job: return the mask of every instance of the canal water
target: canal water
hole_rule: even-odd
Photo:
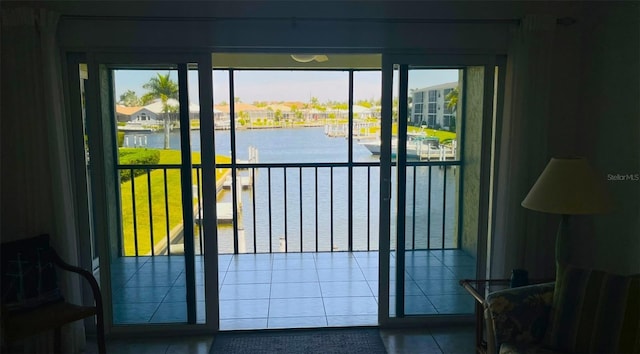
[[[254,242],[257,252],[279,251],[286,245],[288,251],[343,251],[348,249],[349,217],[348,167],[330,167],[308,168],[288,167],[282,168],[260,169],[255,172],[255,196],[250,188],[242,191],[242,205],[238,221],[240,252],[254,252]],[[456,188],[458,176],[457,171],[451,168],[446,170],[446,183],[443,183],[445,172],[444,168],[421,166],[407,170],[407,198],[406,247],[425,248],[441,248],[444,228],[445,248],[456,247],[455,235],[457,220]],[[322,127],[302,128],[240,130],[236,132],[237,157],[240,162],[248,160],[250,146],[257,149],[259,163],[308,163],[348,161],[348,139],[327,137]],[[353,167],[352,224],[353,250],[378,250],[379,176],[379,157],[373,155],[363,146],[354,141],[353,162],[374,162],[376,167]],[[233,224],[219,224],[219,249],[221,253],[233,253]],[[216,155],[229,155],[231,151],[230,131],[215,131]],[[164,133],[145,133],[147,148],[163,148]],[[192,152],[200,152],[200,131],[193,131],[191,135]],[[180,149],[179,132],[171,132],[170,148]],[[231,202],[232,194],[228,189],[219,195],[218,202]],[[128,141],[133,141],[136,134],[128,133]],[[396,225],[394,211],[391,225]],[[392,207],[397,199],[392,195]],[[446,186],[446,195],[442,194]]]

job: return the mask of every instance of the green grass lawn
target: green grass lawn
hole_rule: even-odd
[[[135,177],[135,193],[137,242],[139,255],[149,254],[151,250],[151,230],[153,230],[153,245],[167,238],[167,220],[169,220],[169,231],[182,224],[182,208],[180,174],[179,169],[167,169],[166,180],[168,200],[166,200],[170,217],[166,218],[165,197],[165,178],[163,170],[152,170],[149,175],[145,174]],[[135,256],[134,218],[131,188],[131,180],[120,184],[124,256]],[[160,150],[160,159],[159,164],[179,164],[181,151],[175,150]],[[229,163],[231,158],[224,156],[216,156],[216,163]],[[192,163],[197,165],[201,162],[199,153],[192,153]],[[216,169],[216,180],[218,180],[225,174],[227,169]],[[151,195],[152,222],[150,221],[149,196],[149,190]],[[195,168],[192,179],[194,185],[198,182]],[[197,201],[194,197],[194,206]]]
[[[450,140],[456,139],[456,133],[448,131],[430,129],[412,126],[407,126],[407,132],[411,134],[424,134],[431,137],[437,137],[441,143]],[[398,127],[397,123],[393,123],[392,128],[392,135],[397,136]],[[376,127],[369,130],[370,134],[379,135],[380,128]]]
[[[448,131],[424,128],[409,126],[407,129],[408,133],[416,134],[420,133],[421,134],[425,134],[430,137],[437,137],[441,143],[446,142],[444,141],[456,139],[456,133]],[[394,136],[397,131],[397,125],[394,125]]]

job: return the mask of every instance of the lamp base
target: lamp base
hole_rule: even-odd
[[[561,219],[556,238],[556,280],[560,279],[563,274],[567,264],[569,264],[570,253],[569,236],[569,215],[561,214]]]

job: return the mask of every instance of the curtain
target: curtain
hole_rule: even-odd
[[[44,233],[50,234],[52,245],[64,260],[72,264],[79,264],[78,249],[78,235],[75,217],[76,210],[73,189],[72,161],[69,149],[68,124],[65,113],[60,52],[56,42],[56,34],[59,16],[47,10],[27,8],[3,10],[1,21],[2,52],[1,56],[2,78],[2,131],[2,241],[29,237]],[[63,329],[63,351],[69,353],[78,352],[84,345],[84,324],[80,321]],[[82,303],[79,278],[60,272],[60,287],[66,299],[74,303]]]
[[[505,103],[500,142],[498,169],[496,175],[495,227],[491,247],[491,278],[507,278],[513,268],[522,268],[528,270],[530,278],[552,278],[554,274],[555,260],[554,248],[555,242],[554,226],[560,219],[555,216],[540,213],[525,209],[520,204],[550,159],[548,151],[548,130],[551,126],[549,106],[549,90],[554,38],[556,23],[555,17],[544,15],[531,15],[524,18],[518,27],[512,30],[508,54],[505,82]]]

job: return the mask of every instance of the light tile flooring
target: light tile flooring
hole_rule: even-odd
[[[329,252],[325,253],[292,253],[219,255],[220,330],[377,325],[378,281],[378,252]],[[152,257],[125,257],[116,259],[112,264],[114,324],[186,322],[186,293],[183,257],[156,256]],[[437,250],[433,251],[411,251],[406,253],[405,282],[405,313],[410,314],[452,314],[473,312],[473,300],[457,282],[463,278],[475,278],[475,260],[461,250]],[[197,322],[204,323],[204,309],[203,260],[199,255],[196,259],[196,276]],[[394,312],[395,294],[393,282],[390,293],[392,316]],[[396,279],[394,270],[390,280]]]
[[[475,333],[473,326],[443,326],[428,328],[380,330],[380,335],[389,354],[420,354],[425,353],[436,354],[440,353],[453,354],[469,354],[474,353]],[[107,353],[133,354],[161,353],[172,354],[208,354],[215,336],[183,336],[181,337],[143,338],[129,339],[108,339],[107,344]],[[97,353],[97,347],[94,340],[89,340],[84,354]]]

